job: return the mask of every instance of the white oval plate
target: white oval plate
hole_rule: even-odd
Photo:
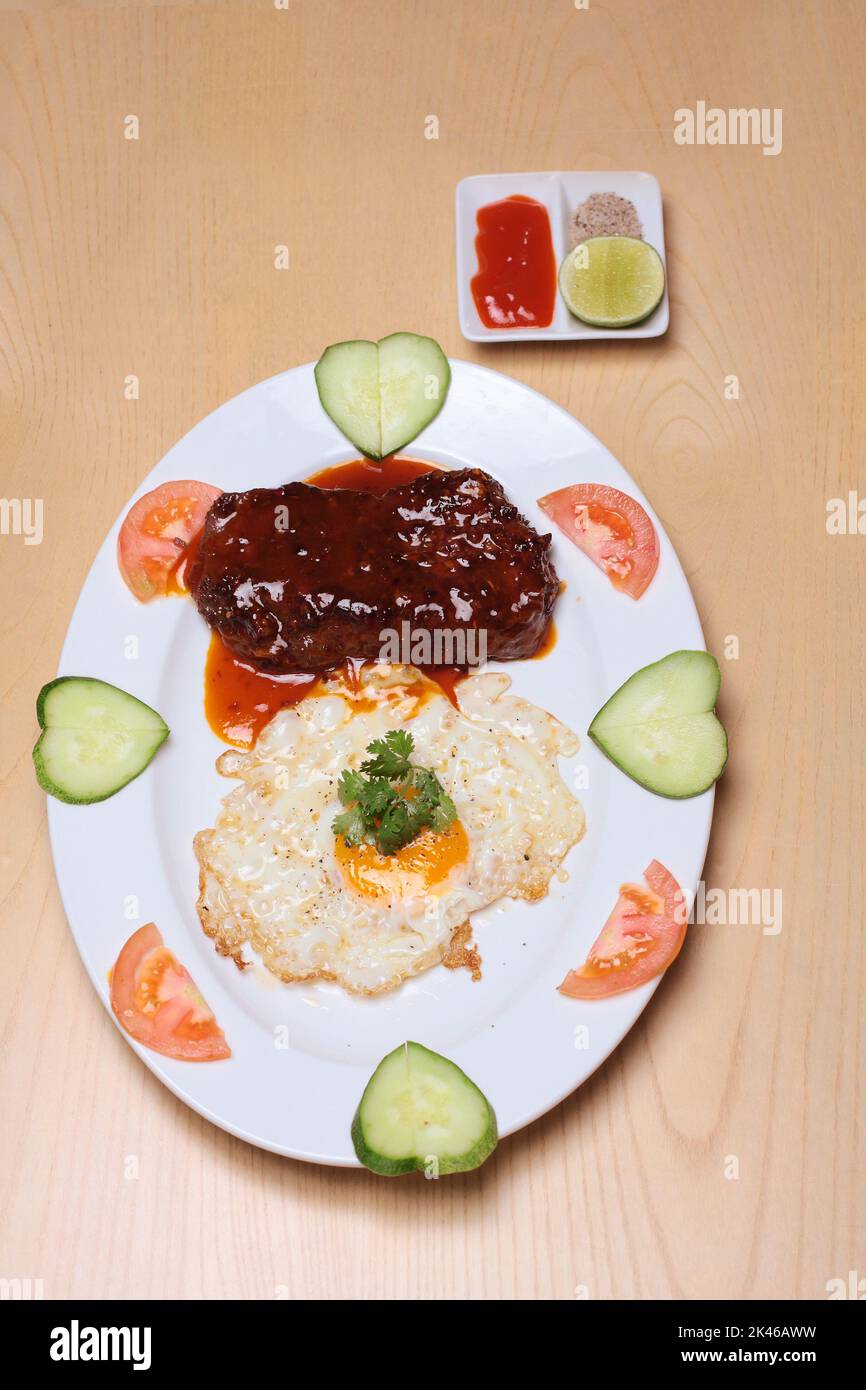
[[[476,915],[475,932],[485,966],[481,983],[439,966],[381,997],[350,997],[332,983],[284,986],[258,966],[243,973],[216,953],[197,922],[194,833],[212,824],[221,798],[233,787],[213,767],[223,746],[206,724],[203,709],[203,671],[209,633],[191,602],[168,600],[140,606],[118,576],[115,554],[119,517],[94,562],[76,606],[61,658],[60,674],[97,676],[130,691],[162,712],[172,734],[147,771],[112,799],[84,808],[49,800],[49,823],[56,870],[65,909],[81,957],[104,1006],[110,1011],[107,974],[126,938],[144,921],[155,921],[214,1009],[233,1050],[231,1060],[201,1065],[167,1059],[130,1042],[151,1070],[181,1099],[209,1120],[250,1143],[304,1160],[355,1166],[349,1126],[361,1092],[380,1058],[406,1039],[417,1040],[457,1062],[490,1098],[504,1137],[532,1121],[577,1088],[619,1043],[648,1002],[655,984],[594,1004],[568,1000],[555,991],[569,968],[582,964],[624,881],[638,879],[653,857],[665,863],[690,898],[702,871],[712,816],[713,792],[683,802],[654,797],[616,770],[586,738],[586,728],[601,704],[633,671],[678,648],[703,648],[701,628],[686,578],[658,520],[661,555],[657,576],[638,603],[619,593],[591,563],[557,533],[554,560],[566,588],[556,607],[558,640],[547,658],[505,665],[515,692],[548,709],[581,735],[582,750],[560,767],[586,808],[587,834],[565,860],[569,876],[538,904],[507,902]],[[479,466],[498,478],[525,515],[543,532],[549,528],[535,498],[576,480],[613,484],[648,504],[627,473],[585,428],[549,400],[502,374],[458,360],[445,408],[406,454],[450,466]],[[136,497],[168,479],[200,478],[227,490],[276,485],[357,456],[321,409],[309,364],[254,386],[212,413],[175,445],[142,484]]]

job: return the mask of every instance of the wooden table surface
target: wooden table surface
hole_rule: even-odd
[[[3,640],[2,873],[2,1208],[0,1276],[42,1279],[45,1297],[589,1298],[825,1297],[828,1280],[866,1274],[864,1151],[863,608],[866,537],[827,534],[826,503],[864,485],[863,80],[866,28],[859,0],[589,0],[305,0],[209,3],[0,5],[0,393],[3,496],[44,499],[43,544],[0,535]],[[506,1142],[480,1173],[432,1184],[308,1166],[248,1148],[188,1111],[133,1056],[95,998],[63,920],[31,758],[36,690],[54,674],[74,599],[105,533],[132,490],[172,443],[215,406],[256,381],[317,356],[327,342],[407,327],[434,334],[449,353],[506,371],[561,403],[600,437],[646,490],[677,547],[723,673],[722,714],[732,742],[705,873],[707,887],[782,890],[783,925],[694,926],[683,956],[628,1039],[585,1087],[543,1120]],[[671,298],[668,336],[641,343],[474,346],[461,339],[455,311],[454,184],[469,173],[560,168],[653,170],[663,189]],[[710,105],[783,109],[783,150],[675,143],[674,111]],[[278,245],[289,247],[289,270],[274,267]],[[439,118],[439,139],[424,138],[429,115]]]

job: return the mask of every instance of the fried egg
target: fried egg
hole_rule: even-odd
[[[275,714],[250,752],[227,751],[216,762],[219,773],[240,783],[225,798],[213,828],[200,832],[193,841],[200,868],[199,918],[218,951],[243,965],[256,955],[282,981],[332,980],[353,993],[372,994],[388,989],[440,962],[478,961],[467,951],[471,914],[505,896],[535,901],[545,895],[567,852],[584,834],[583,808],[561,779],[557,758],[577,753],[578,737],[547,712],[507,692],[512,681],[503,673],[485,673],[464,679],[456,688],[457,707],[414,667],[373,665],[352,676],[328,677],[300,702]],[[369,843],[350,848],[331,828],[341,809],[337,787],[343,769],[359,769],[370,743],[394,728],[408,729],[414,739],[413,764],[433,769],[457,809],[457,819],[441,833],[428,829],[397,853],[385,856]]]

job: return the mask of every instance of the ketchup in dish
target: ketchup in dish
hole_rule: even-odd
[[[476,249],[479,269],[470,284],[480,318],[487,327],[503,329],[545,327],[552,323],[556,296],[556,266],[548,211],[536,200],[519,194],[482,207],[477,214]]]

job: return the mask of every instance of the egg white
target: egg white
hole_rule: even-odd
[[[506,692],[512,683],[507,675],[488,673],[468,678],[457,686],[458,711],[442,692],[411,666],[365,666],[351,685],[335,676],[297,704],[275,714],[250,752],[228,751],[216,763],[221,774],[241,782],[224,800],[214,827],[199,833],[193,843],[200,867],[199,917],[219,952],[243,964],[253,951],[281,981],[334,980],[351,992],[373,995],[442,961],[457,933],[465,932],[472,913],[506,895],[533,901],[542,898],[568,850],[584,836],[583,808],[560,777],[557,758],[577,753],[579,739],[550,714]],[[336,857],[332,820],[341,810],[336,787],[343,768],[359,768],[370,742],[396,727],[405,728],[414,736],[413,762],[434,770],[453,801],[469,842],[468,858],[426,892],[369,897],[349,883]]]

